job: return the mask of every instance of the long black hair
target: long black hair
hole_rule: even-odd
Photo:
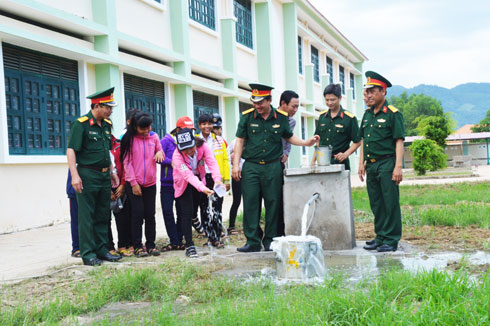
[[[132,155],[131,151],[133,139],[134,136],[137,135],[137,127],[142,128],[146,128],[152,125],[153,120],[151,116],[147,113],[138,111],[132,115],[128,126],[127,125],[127,130],[123,137],[121,141],[121,145],[120,160],[122,164],[127,155],[131,156]]]

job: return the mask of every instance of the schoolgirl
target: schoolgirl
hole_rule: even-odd
[[[197,209],[199,202],[200,192],[211,196],[214,192],[205,185],[206,165],[211,174],[214,183],[221,185],[221,177],[218,165],[210,148],[206,145],[202,139],[195,139],[192,129],[181,129],[176,135],[177,145],[177,150],[174,154],[172,159],[175,197],[182,210],[182,229],[184,234],[186,251],[186,256],[192,258],[198,257],[197,252],[192,239],[192,218],[197,213]]]
[[[135,256],[140,257],[144,257],[150,255],[157,256],[161,253],[155,248],[156,227],[155,222],[155,210],[156,188],[157,175],[156,174],[156,162],[160,163],[164,158],[158,135],[151,131],[152,119],[150,115],[144,112],[136,112],[131,118],[127,130],[122,139],[120,159],[124,167],[126,185],[129,183],[126,190],[131,206],[131,230]],[[143,221],[145,226],[146,249],[142,244],[142,231]]]

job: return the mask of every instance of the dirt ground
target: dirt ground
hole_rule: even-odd
[[[422,250],[433,251],[470,251],[479,250],[490,251],[490,230],[481,228],[471,227],[432,226],[410,227],[404,226],[401,241],[406,242]],[[355,223],[356,236],[357,240],[364,240],[373,239],[375,236],[373,223]]]

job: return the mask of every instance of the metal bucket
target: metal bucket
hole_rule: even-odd
[[[332,147],[333,146],[330,145],[326,146],[321,146],[317,147],[316,152],[316,157],[318,166],[329,166],[331,161],[332,151]]]
[[[276,238],[275,237],[271,247],[276,254],[276,261],[275,261],[277,277],[280,279],[299,280],[309,279],[315,277],[323,277],[325,272],[323,251],[319,239],[311,236],[302,237],[296,236],[286,236],[288,237]]]

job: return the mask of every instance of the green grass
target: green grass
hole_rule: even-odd
[[[187,262],[173,260],[156,267],[133,268],[121,270],[104,267],[95,269],[88,278],[71,287],[39,297],[26,297],[26,302],[10,307],[3,304],[0,313],[0,325],[10,325],[57,324],[66,317],[73,317],[98,310],[107,303],[122,301],[148,301],[154,304],[150,310],[141,312],[137,324],[160,325],[464,325],[487,325],[490,321],[490,276],[488,272],[477,279],[471,278],[463,270],[453,273],[432,271],[415,274],[398,271],[387,272],[375,281],[367,281],[353,285],[348,283],[342,275],[335,276],[319,286],[298,285],[278,286],[268,281],[246,282],[214,275],[212,269],[193,266]],[[102,325],[127,324],[127,318],[120,317],[113,320],[106,319],[96,324]],[[174,303],[179,294],[190,297],[190,302],[186,307]],[[134,317],[138,312],[127,312]]]
[[[474,225],[483,228],[490,228],[490,183],[453,183],[455,184],[435,185],[426,185],[400,186],[400,203],[402,207],[402,220],[405,225],[436,225],[459,226],[467,226]],[[368,196],[367,192],[365,188],[354,188],[352,192],[354,209],[358,211],[356,218],[360,221],[372,220]]]

